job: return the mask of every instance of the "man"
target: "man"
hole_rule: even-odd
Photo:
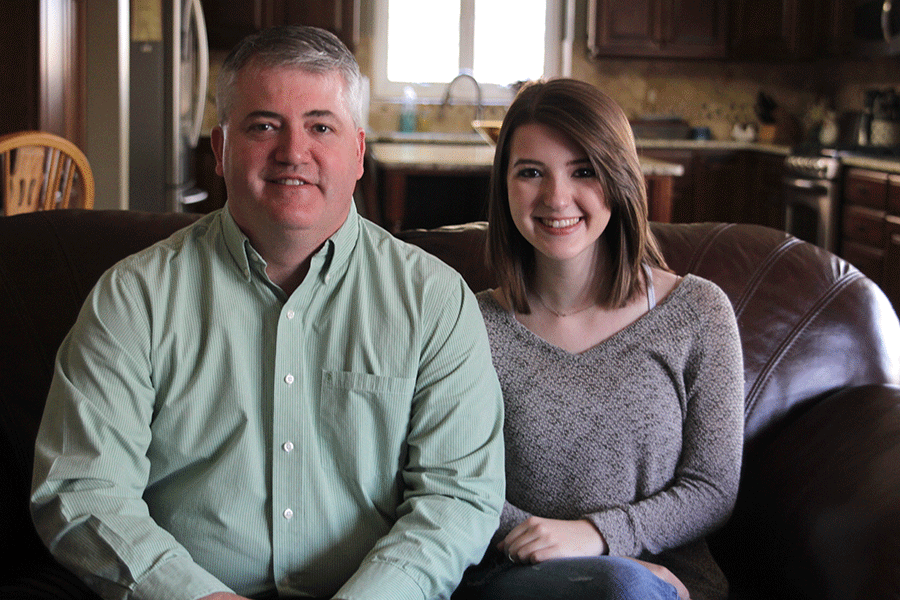
[[[288,27],[264,31],[241,43],[227,58],[218,81],[219,124],[211,134],[219,172],[230,194],[226,208],[117,265],[102,277],[61,349],[37,444],[32,510],[37,530],[57,558],[106,598],[176,599],[301,596],[353,600],[447,598],[467,565],[479,560],[496,526],[503,499],[502,402],[477,304],[459,276],[427,254],[401,243],[356,214],[351,195],[363,168],[364,133],[360,126],[360,73],[353,57],[335,37],[319,29]]]

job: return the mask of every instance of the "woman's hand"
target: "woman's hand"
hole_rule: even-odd
[[[510,560],[518,562],[537,563],[552,559],[591,556],[598,556],[606,552],[606,543],[599,531],[588,520],[562,520],[548,519],[532,516],[513,529],[497,547],[502,552],[506,553]]]
[[[628,558],[642,565],[650,570],[653,574],[674,586],[676,589],[680,600],[690,600],[690,596],[688,590],[684,585],[670,570],[663,566],[633,558]]]

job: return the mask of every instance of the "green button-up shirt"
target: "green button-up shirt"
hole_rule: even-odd
[[[496,527],[503,496],[502,401],[477,303],[461,278],[437,259],[397,240],[351,211],[347,221],[314,257],[306,279],[289,297],[265,275],[265,264],[225,209],[116,265],[101,278],[61,348],[36,447],[32,510],[38,531],[57,557],[106,597],[188,600],[228,588],[246,596],[276,590],[281,597],[304,596],[375,600],[428,599],[448,596],[467,565],[479,559]]]

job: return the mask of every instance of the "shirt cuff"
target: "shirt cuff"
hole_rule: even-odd
[[[142,580],[137,583],[131,596],[135,600],[196,600],[217,592],[231,592],[233,591],[212,575],[191,560],[169,560],[149,572]]]
[[[401,569],[389,563],[383,562],[365,562],[339,590],[334,596],[335,599],[344,600],[424,600],[425,596],[423,591],[410,576]]]

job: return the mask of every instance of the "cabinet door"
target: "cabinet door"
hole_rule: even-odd
[[[896,312],[900,315],[900,216],[889,215],[887,219],[887,242],[884,255],[882,278],[882,288],[892,303]]]
[[[662,29],[662,2],[658,0],[590,0],[588,13],[589,46],[594,56],[657,56],[661,51]]]
[[[284,19],[286,24],[300,24],[316,26],[325,29],[334,33],[354,52],[359,40],[359,0],[282,0],[284,4]]]
[[[731,24],[731,57],[745,59],[773,59],[780,60],[813,58],[822,54],[825,41],[825,4],[823,0],[733,0]]]
[[[721,0],[670,0],[670,12],[665,14],[665,34],[663,50],[666,56],[685,58],[726,58],[728,51],[727,43],[728,33],[728,3]]]
[[[696,152],[692,168],[694,175],[694,222],[716,222],[737,223],[748,222],[745,212],[749,199],[747,184],[748,162],[746,153],[730,150],[710,150]]]
[[[882,287],[892,303],[896,312],[900,315],[900,175],[891,175],[888,193],[888,214],[886,218],[886,246],[883,266]]]
[[[722,58],[727,55],[727,0],[590,0],[588,13],[589,45],[594,57]]]
[[[212,49],[229,50],[241,39],[250,34],[275,24],[275,6],[273,0],[200,0],[206,21],[209,44]]]
[[[229,50],[245,36],[268,27],[282,25],[312,25],[326,29],[337,35],[351,50],[355,50],[358,40],[359,0],[201,0],[206,19],[210,48]]]
[[[888,180],[888,173],[864,169],[852,168],[847,171],[844,184],[844,203],[885,211],[887,202]]]

